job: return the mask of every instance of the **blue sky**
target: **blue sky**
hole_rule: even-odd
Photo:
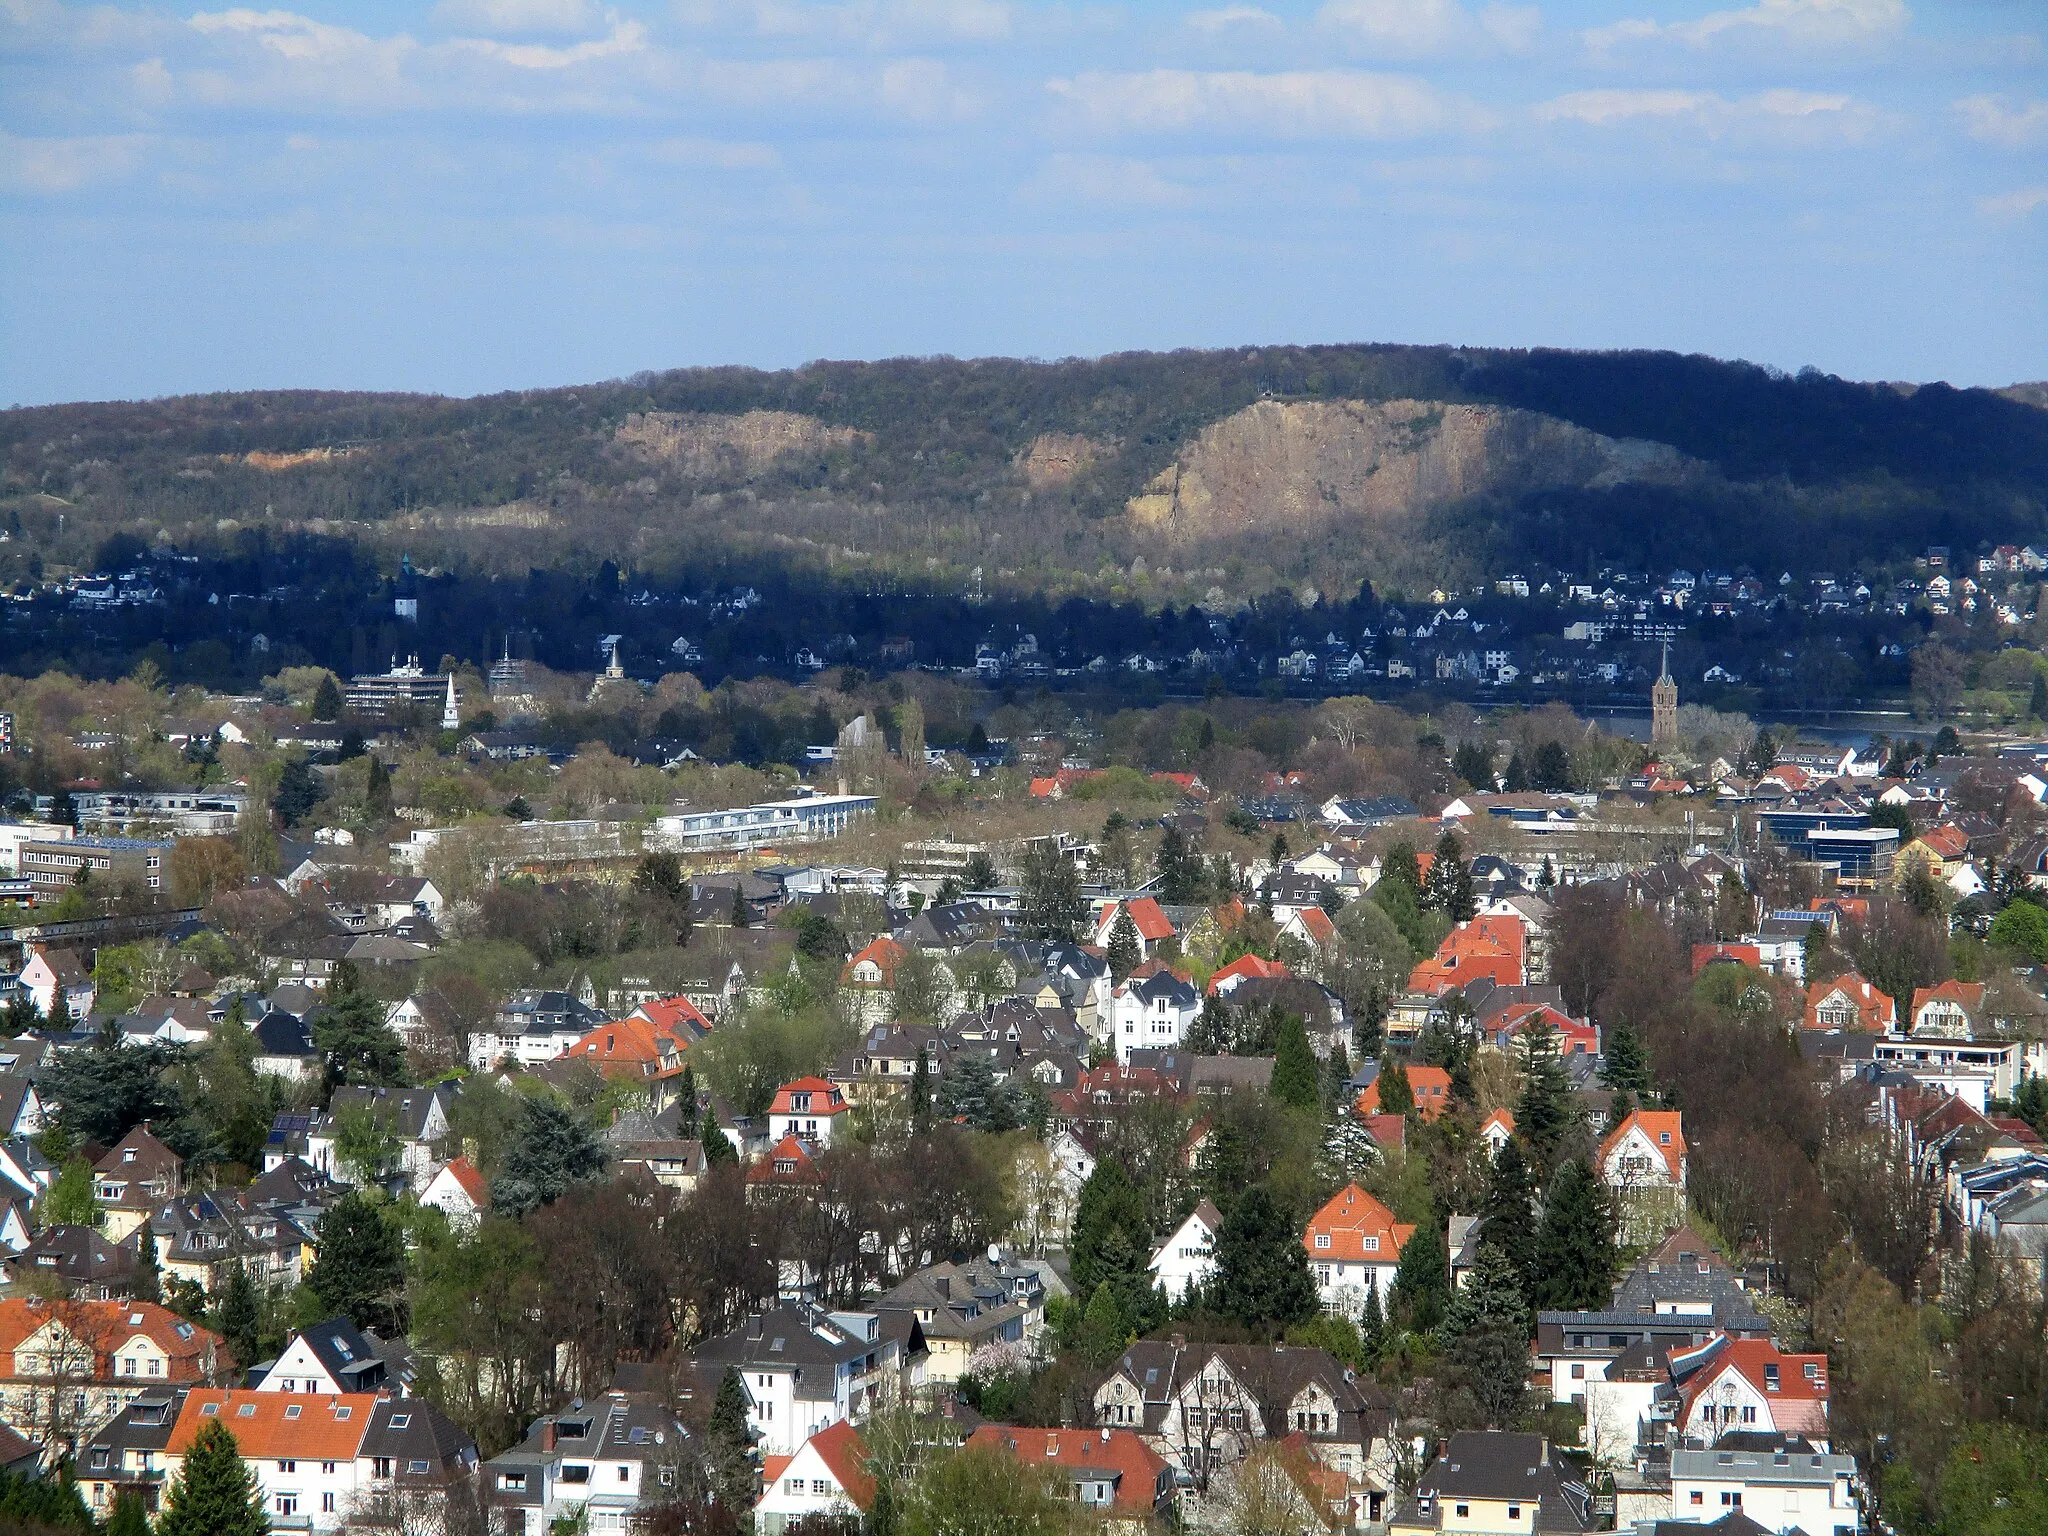
[[[1679,348],[1862,377],[1989,383],[2048,377],[2048,7],[2039,0],[1329,0],[1325,3],[1037,4],[1021,0],[438,0],[240,9],[0,0],[0,404],[278,386],[480,391],[621,376],[644,368],[932,353],[1058,356],[1136,348],[1356,340]]]

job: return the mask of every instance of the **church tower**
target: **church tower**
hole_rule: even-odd
[[[1653,751],[1660,752],[1676,746],[1678,738],[1677,719],[1678,697],[1676,684],[1669,672],[1669,642],[1664,644],[1661,673],[1652,688],[1652,718],[1650,742]]]
[[[441,727],[445,731],[458,729],[460,725],[459,698],[452,670],[447,676],[446,691]]]

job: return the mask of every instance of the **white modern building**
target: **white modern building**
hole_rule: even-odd
[[[872,795],[815,795],[722,810],[681,812],[657,818],[647,836],[648,846],[681,853],[740,850],[823,840],[841,835],[856,822],[873,816],[877,800]]]

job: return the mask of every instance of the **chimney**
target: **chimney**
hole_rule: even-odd
[[[541,1448],[543,1453],[551,1453],[556,1449],[557,1433],[555,1421],[551,1418],[543,1422]]]
[[[1170,1337],[1170,1343],[1176,1349],[1183,1349],[1186,1345],[1185,1337],[1183,1333],[1175,1332]]]

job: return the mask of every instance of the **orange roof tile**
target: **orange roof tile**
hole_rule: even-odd
[[[1406,1070],[1418,1117],[1431,1122],[1444,1113],[1449,1103],[1451,1087],[1451,1075],[1446,1069],[1419,1064],[1406,1066]],[[1377,1080],[1362,1092],[1356,1102],[1357,1112],[1364,1117],[1381,1113]]]
[[[1597,1161],[1599,1166],[1604,1167],[1612,1151],[1635,1129],[1640,1129],[1651,1145],[1662,1157],[1671,1178],[1676,1181],[1683,1177],[1683,1162],[1687,1151],[1682,1128],[1682,1113],[1677,1111],[1653,1111],[1638,1109],[1631,1112],[1600,1144]]]
[[[1896,1008],[1892,998],[1879,990],[1859,974],[1853,971],[1829,981],[1817,981],[1808,986],[1803,1019],[1804,1027],[1815,1030],[1850,1028],[1872,1033],[1883,1033],[1896,1024]]]
[[[446,1166],[445,1170],[480,1209],[488,1207],[490,1203],[488,1185],[479,1169],[464,1155],[455,1159]]]
[[[828,1427],[813,1434],[808,1443],[831,1472],[851,1503],[864,1511],[871,1505],[876,1489],[875,1481],[867,1472],[869,1453],[850,1420],[838,1420]]]
[[[298,1458],[312,1460],[351,1460],[357,1455],[378,1399],[375,1394],[307,1394],[244,1390],[195,1390],[188,1395],[166,1447],[166,1455],[181,1456],[190,1449],[205,1419],[217,1417],[234,1437],[244,1459]]]
[[[1404,1245],[1417,1229],[1412,1225],[1396,1223],[1387,1207],[1355,1183],[1346,1186],[1309,1219],[1302,1241],[1312,1260],[1395,1263]]]
[[[1211,977],[1207,988],[1208,994],[1215,995],[1224,984],[1237,979],[1282,979],[1291,977],[1291,971],[1284,963],[1267,960],[1255,954],[1247,954],[1216,971]]]
[[[777,1090],[769,1110],[770,1115],[830,1116],[846,1111],[849,1107],[839,1087],[823,1078],[807,1076],[782,1084]],[[813,1097],[809,1108],[799,1109],[793,1107],[793,1096],[806,1093]]]
[[[1004,1451],[1029,1465],[1112,1470],[1119,1473],[1113,1509],[1127,1516],[1150,1515],[1161,1492],[1160,1479],[1170,1465],[1143,1442],[1135,1431],[1127,1429],[1028,1428],[985,1423],[968,1438],[967,1448],[985,1447]]]

